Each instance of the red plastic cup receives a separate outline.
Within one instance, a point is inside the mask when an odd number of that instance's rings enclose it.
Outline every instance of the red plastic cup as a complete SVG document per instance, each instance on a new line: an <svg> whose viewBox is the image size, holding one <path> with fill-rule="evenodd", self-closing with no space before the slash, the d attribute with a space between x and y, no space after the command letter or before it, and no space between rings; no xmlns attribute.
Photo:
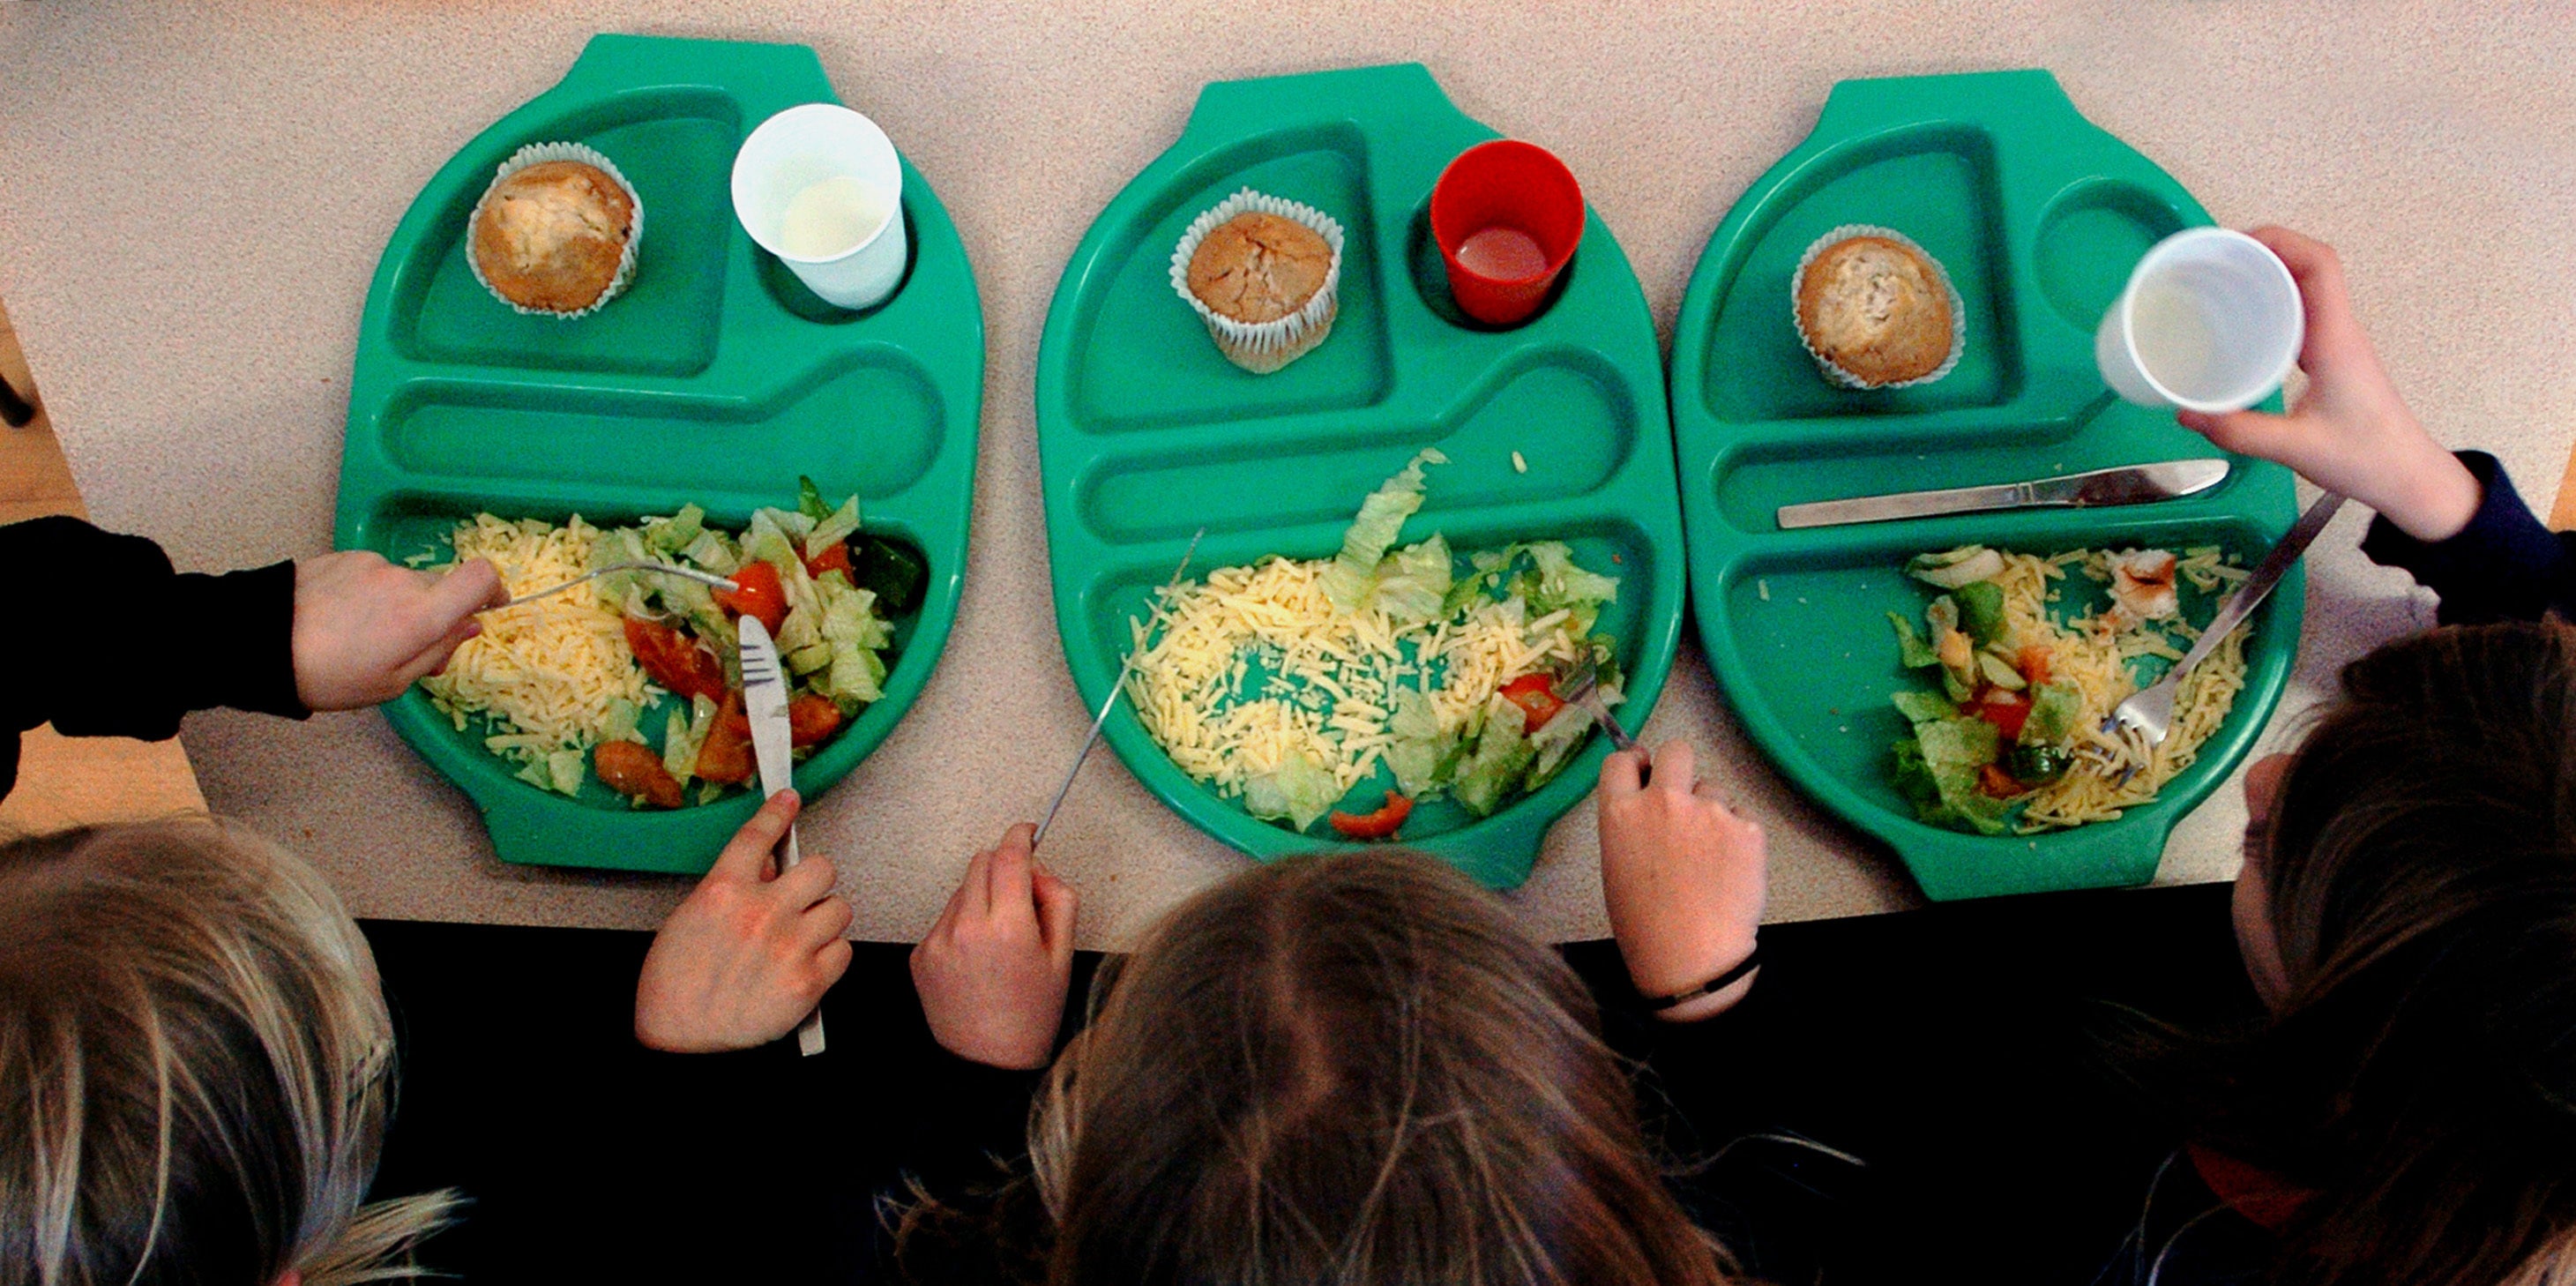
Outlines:
<svg viewBox="0 0 2576 1286"><path fill-rule="evenodd" d="M1536 313L1579 245L1587 216L1580 187L1567 165L1545 149L1523 141L1506 139L1482 143L1461 153L1446 168L1433 188L1429 214L1432 234L1442 253L1453 298L1466 315L1492 325L1517 325Z"/></svg>

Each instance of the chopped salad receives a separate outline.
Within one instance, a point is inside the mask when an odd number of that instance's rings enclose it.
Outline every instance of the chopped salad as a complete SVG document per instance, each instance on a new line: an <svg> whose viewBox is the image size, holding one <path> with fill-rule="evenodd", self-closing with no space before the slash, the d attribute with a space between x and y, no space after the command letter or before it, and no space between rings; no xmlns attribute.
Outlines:
<svg viewBox="0 0 2576 1286"><path fill-rule="evenodd" d="M1328 818L1333 833L1352 839L1395 838L1420 801L1444 795L1479 817L1553 779L1581 744L1591 722L1579 712L1564 717L1558 682L1576 667L1593 667L1604 702L1621 700L1614 638L1596 632L1601 609L1616 598L1618 580L1580 567L1562 541L1524 542L1457 556L1441 534L1397 548L1401 526L1424 502L1424 466L1446 462L1438 451L1425 451L1363 501L1334 558L1303 561L1274 556L1160 592L1148 619L1136 621L1129 693L1148 731L1187 775L1241 801L1250 814L1303 831Z"/></svg>
<svg viewBox="0 0 2576 1286"><path fill-rule="evenodd" d="M711 526L699 505L623 527L596 530L575 517L562 527L481 516L459 526L450 541L458 557L508 557L490 536L509 533L571 543L589 569L636 561L701 570L733 581L732 591L649 571L619 571L554 597L491 614L485 635L461 647L445 673L422 681L432 700L462 730L476 713L498 724L486 747L521 764L519 777L543 789L575 795L589 775L640 807L678 808L690 801L709 803L755 776L749 722L743 711L737 621L758 616L775 640L790 681L791 738L800 760L881 696L896 615L919 605L927 570L909 547L862 533L856 497L830 507L806 478L797 509L759 509L738 535ZM568 722L552 715L566 690L597 686L565 665L563 647L585 635L616 640L612 694ZM546 571L502 565L513 595L545 587Z"/></svg>

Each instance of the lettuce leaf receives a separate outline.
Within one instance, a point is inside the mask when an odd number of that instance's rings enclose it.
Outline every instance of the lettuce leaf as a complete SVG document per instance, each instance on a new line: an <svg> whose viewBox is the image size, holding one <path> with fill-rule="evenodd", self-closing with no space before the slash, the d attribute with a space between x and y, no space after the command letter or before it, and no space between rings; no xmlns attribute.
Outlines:
<svg viewBox="0 0 2576 1286"><path fill-rule="evenodd" d="M1455 737L1443 732L1429 697L1419 689L1398 688L1388 723L1391 740L1384 757L1402 792L1409 797L1418 797L1440 786L1440 766L1455 745Z"/></svg>
<svg viewBox="0 0 2576 1286"><path fill-rule="evenodd" d="M1447 457L1435 448L1426 448L1364 500L1344 536L1342 550L1320 579L1324 593L1337 610L1347 613L1359 611L1369 603L1377 588L1379 564L1395 543L1405 519L1421 509L1425 488L1422 474L1426 464L1447 464Z"/></svg>
<svg viewBox="0 0 2576 1286"><path fill-rule="evenodd" d="M1489 705L1470 754L1459 767L1451 789L1453 797L1470 812L1481 817L1493 813L1513 787L1518 785L1537 754L1524 732L1525 716L1519 707L1497 696Z"/></svg>
<svg viewBox="0 0 2576 1286"><path fill-rule="evenodd" d="M1388 555L1378 567L1376 604L1398 624L1425 623L1438 619L1452 585L1452 552L1444 537L1436 535Z"/></svg>
<svg viewBox="0 0 2576 1286"><path fill-rule="evenodd" d="M1342 794L1331 774L1302 751L1290 751L1274 771L1250 776L1245 783L1245 807L1251 815L1266 820L1288 820L1294 829L1303 831L1331 810Z"/></svg>
<svg viewBox="0 0 2576 1286"><path fill-rule="evenodd" d="M804 536L803 549L806 558L818 557L831 546L845 541L859 530L861 521L857 497L853 494L837 509L818 519L813 529Z"/></svg>
<svg viewBox="0 0 2576 1286"><path fill-rule="evenodd" d="M1922 636L1906 618L1892 611L1885 614L1899 637L1900 664L1907 668L1930 668L1940 665L1938 656Z"/></svg>

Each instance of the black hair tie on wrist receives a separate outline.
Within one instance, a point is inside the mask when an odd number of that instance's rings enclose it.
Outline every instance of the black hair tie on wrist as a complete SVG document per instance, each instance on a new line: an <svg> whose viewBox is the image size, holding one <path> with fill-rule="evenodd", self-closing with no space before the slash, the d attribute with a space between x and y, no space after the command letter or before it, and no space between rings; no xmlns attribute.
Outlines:
<svg viewBox="0 0 2576 1286"><path fill-rule="evenodd" d="M1703 997L1720 992L1745 978L1759 966L1760 957L1758 942L1754 949L1735 965L1708 981L1679 993L1644 998L1645 1007L1651 1012L1661 1012Z"/></svg>

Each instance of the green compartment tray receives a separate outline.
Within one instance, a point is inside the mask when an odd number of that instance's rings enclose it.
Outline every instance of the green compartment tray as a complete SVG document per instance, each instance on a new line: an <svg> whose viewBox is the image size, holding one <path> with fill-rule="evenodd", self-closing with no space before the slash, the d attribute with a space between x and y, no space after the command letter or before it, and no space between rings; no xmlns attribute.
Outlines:
<svg viewBox="0 0 2576 1286"><path fill-rule="evenodd" d="M801 473L830 495L859 494L867 530L917 546L931 571L919 611L901 621L884 697L794 772L808 799L842 777L883 740L927 682L954 621L965 564L983 370L981 310L963 246L935 194L907 161L902 204L914 257L897 295L866 313L841 312L811 294L738 227L728 193L732 159L746 133L784 107L837 98L813 50L800 46L598 35L558 85L488 128L440 170L406 214L380 260L360 324L334 543L399 558L439 548L453 523L478 511L559 521L573 512L605 525L696 503L736 530L761 506L792 507ZM638 191L645 218L633 284L592 316L573 321L518 315L476 283L464 258L465 222L498 165L527 142L582 141L613 159ZM700 872L758 805L752 792L672 812L639 812L592 780L573 798L533 788L482 746L479 722L461 733L415 688L384 710L395 731L480 806L499 856L508 862ZM659 739L660 708L644 717L647 737Z"/></svg>
<svg viewBox="0 0 2576 1286"><path fill-rule="evenodd" d="M2093 330L2145 250L2166 233L2210 221L2198 202L2153 164L2082 117L2046 71L1846 81L1835 87L1813 133L1746 192L1715 233L1693 276L1676 326L1671 385L1694 602L1711 666L1744 726L1791 780L1824 805L1893 848L1932 899L2141 883L2152 878L2172 826L2221 782L2252 745L2279 698L2297 649L2304 580L2295 568L2255 617L2247 687L2198 760L2154 800L2114 821L2033 837L1977 837L1922 825L1890 783L1891 743L1905 732L1888 694L1920 683L1898 667L1887 610L1919 618L1928 593L1899 570L1908 555L1977 541L2041 554L2074 547L2219 545L2250 566L2295 519L2292 477L2281 467L2240 457L2221 487L2184 500L2114 509L2018 511L1784 532L1774 514L1787 503L2003 481L2218 453L2164 413L2113 398L2094 367ZM1880 224L1910 236L1945 265L1964 303L1965 355L1950 376L1928 386L1878 391L1841 390L1822 379L1794 331L1789 281L1811 242L1842 224Z"/></svg>
<svg viewBox="0 0 2576 1286"><path fill-rule="evenodd" d="M1621 595L1602 615L1630 677L1625 719L1640 724L1666 682L1685 600L1681 538L1661 362L1646 302L1622 251L1596 213L1549 309L1523 328L1497 331L1466 323L1450 299L1426 218L1432 183L1455 154L1496 134L1455 109L1424 66L1399 65L1208 85L1179 140L1108 205L1074 254L1050 307L1037 369L1038 428L1058 622L1072 675L1088 704L1107 697L1128 645L1128 630L1204 524L1193 574L1270 555L1328 557L1362 498L1422 447L1439 446L1452 461L1429 471L1429 502L1404 528L1408 542L1439 531L1462 551L1522 539L1566 538L1584 564L1621 577ZM1257 377L1228 363L1169 283L1168 260L1188 221L1244 185L1318 207L1344 224L1346 243L1338 319L1324 344L1278 373ZM1524 881L1549 824L1591 789L1607 744L1598 737L1546 788L1480 821L1443 799L1417 809L1402 838L1498 888ZM1338 844L1326 827L1305 836L1256 819L1175 767L1122 702L1106 724L1107 741L1149 790L1206 832L1263 861ZM1357 787L1347 802L1367 812L1382 798L1383 782Z"/></svg>

